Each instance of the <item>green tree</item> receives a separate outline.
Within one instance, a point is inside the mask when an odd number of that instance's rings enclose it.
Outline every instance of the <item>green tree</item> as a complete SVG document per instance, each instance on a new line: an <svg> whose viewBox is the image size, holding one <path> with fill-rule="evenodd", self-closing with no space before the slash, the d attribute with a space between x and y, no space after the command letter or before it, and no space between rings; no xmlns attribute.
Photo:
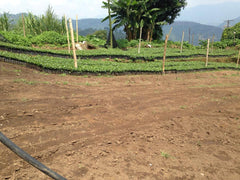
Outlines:
<svg viewBox="0 0 240 180"><path fill-rule="evenodd" d="M38 35L46 31L55 31L61 34L65 34L66 30L65 25L65 20L63 16L61 20L59 20L57 16L54 12L51 6L49 5L44 15L39 16L39 17L29 12L24 18L26 34L37 35ZM22 18L19 18L16 29L22 31L23 26L22 23Z"/></svg>
<svg viewBox="0 0 240 180"><path fill-rule="evenodd" d="M225 28L222 34L222 39L221 37L222 42L224 40L229 40L240 39L240 23L238 23L232 27L228 28Z"/></svg>
<svg viewBox="0 0 240 180"><path fill-rule="evenodd" d="M96 37L103 40L107 40L107 31L105 30L98 30L96 31L92 34L90 35L95 35L95 37Z"/></svg>
<svg viewBox="0 0 240 180"><path fill-rule="evenodd" d="M45 15L42 15L41 18L41 29L44 31L52 31L61 32L62 28L62 23L58 20L57 16L54 12L53 8L49 5L47 11L46 9Z"/></svg>
<svg viewBox="0 0 240 180"><path fill-rule="evenodd" d="M132 38L132 30L131 30L133 26L132 21L129 19L133 16L130 16L132 12L131 5L137 0L133 0L135 1L133 3L132 0L118 0L120 1L115 0L111 0L109 4L105 2L103 2L103 8L107 8L110 6L111 11L113 12L111 15L112 18L114 18L113 24L114 22L115 26L113 28L113 30L122 26L124 26L124 31L125 31L127 35L127 39L130 41ZM109 16L108 16L101 21L105 21L110 18L109 17Z"/></svg>
<svg viewBox="0 0 240 180"><path fill-rule="evenodd" d="M40 28L41 23L40 20L41 22L40 18L39 18L31 13L29 12L27 16L25 18L24 16L25 26L27 30L27 34L29 34L36 35L41 33L42 31L41 26Z"/></svg>
<svg viewBox="0 0 240 180"><path fill-rule="evenodd" d="M9 17L9 13L4 12L2 16L0 18L0 30L5 31L9 31L10 29L11 22Z"/></svg>
<svg viewBox="0 0 240 180"><path fill-rule="evenodd" d="M179 14L182 8L186 7L186 0L111 0L110 7L112 12L111 17L114 18L114 29L121 26L124 26L124 31L126 32L128 40L137 39L137 35L139 30L138 25L143 18L145 26L143 28L143 39L148 40L152 37L156 39L162 37L162 31L161 26L165 23L172 23ZM107 7L105 2L103 2L103 8ZM103 21L107 19L107 16Z"/></svg>

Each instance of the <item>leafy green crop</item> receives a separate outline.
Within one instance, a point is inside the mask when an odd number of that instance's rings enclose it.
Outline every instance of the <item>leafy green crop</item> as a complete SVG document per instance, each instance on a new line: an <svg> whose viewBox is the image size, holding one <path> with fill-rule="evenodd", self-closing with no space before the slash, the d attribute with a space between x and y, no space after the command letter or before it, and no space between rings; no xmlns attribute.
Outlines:
<svg viewBox="0 0 240 180"><path fill-rule="evenodd" d="M137 48L130 48L130 49L126 51L119 49L107 49L101 48L93 50L89 50L77 51L77 55L80 59L81 57L88 58L102 58L100 57L109 58L122 58L135 60L142 59L148 61L152 61L156 59L162 59L164 49L162 48L164 47L160 47L156 48L142 48L141 53L142 54L137 54ZM181 54L179 49L173 48L168 48L167 51L167 58L171 58L180 59L184 58L200 56L204 57L206 54L206 50L204 49L192 49L184 50L182 54ZM29 51L39 53L47 53L51 56L56 55L69 55L67 50L56 50L40 49L34 48L15 45L3 42L0 41L0 46L2 46L11 49L16 49L25 51ZM211 52L210 52L209 56L230 56L238 54L239 53L235 50L224 50L218 49Z"/></svg>
<svg viewBox="0 0 240 180"><path fill-rule="evenodd" d="M66 44L67 40L67 37L63 36L58 33L54 31L46 31L41 34L32 38L32 44L38 45L42 46L40 45L46 44L61 45Z"/></svg>
<svg viewBox="0 0 240 180"><path fill-rule="evenodd" d="M39 55L35 56L23 54L7 52L8 51L0 51L0 56L17 60L37 65L37 66L53 70L58 70L62 72L67 71L70 73L78 72L79 73L116 73L137 72L141 72L160 73L162 70L162 63L163 62L159 61L140 63L129 62L127 63L119 62L115 62L103 60L78 59L78 68L76 69L74 68L74 64L72 59L58 58L46 56L41 56ZM222 63L210 62L206 69L204 62L192 61L179 62L173 61L167 61L165 69L167 71L187 71L191 70L210 69L228 68L235 69L240 69L240 68L236 68L236 63Z"/></svg>

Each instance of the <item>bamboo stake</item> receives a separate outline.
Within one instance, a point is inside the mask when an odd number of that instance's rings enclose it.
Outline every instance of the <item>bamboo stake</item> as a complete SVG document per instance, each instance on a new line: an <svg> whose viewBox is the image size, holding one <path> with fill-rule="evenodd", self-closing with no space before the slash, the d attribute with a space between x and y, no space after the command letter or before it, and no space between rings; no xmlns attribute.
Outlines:
<svg viewBox="0 0 240 180"><path fill-rule="evenodd" d="M165 42L164 53L163 58L162 71L163 76L165 73L165 66L166 56L167 44L169 36L167 34L166 37Z"/></svg>
<svg viewBox="0 0 240 180"><path fill-rule="evenodd" d="M138 53L140 54L141 45L142 31L143 28L144 27L140 26L140 35L139 42Z"/></svg>
<svg viewBox="0 0 240 180"><path fill-rule="evenodd" d="M77 65L77 60L75 48L74 34L72 25L72 21L73 20L69 19L70 30L71 34L72 47L73 51L74 62L75 68L79 67Z"/></svg>
<svg viewBox="0 0 240 180"><path fill-rule="evenodd" d="M168 37L170 37L173 27L171 27L168 34Z"/></svg>
<svg viewBox="0 0 240 180"><path fill-rule="evenodd" d="M76 38L77 38L76 42L78 43L78 15L76 15Z"/></svg>
<svg viewBox="0 0 240 180"><path fill-rule="evenodd" d="M205 66L207 67L208 66L208 62L209 50L210 39L208 39L207 49L206 62Z"/></svg>
<svg viewBox="0 0 240 180"><path fill-rule="evenodd" d="M23 14L22 13L22 17L23 29L24 37L26 37L25 28L25 23Z"/></svg>
<svg viewBox="0 0 240 180"><path fill-rule="evenodd" d="M194 34L192 34L192 46L194 43Z"/></svg>
<svg viewBox="0 0 240 180"><path fill-rule="evenodd" d="M191 29L189 27L189 45L191 43L190 40L191 36L190 38L191 34Z"/></svg>
<svg viewBox="0 0 240 180"><path fill-rule="evenodd" d="M240 54L240 49L239 51L238 58L236 67L238 68L239 64Z"/></svg>
<svg viewBox="0 0 240 180"><path fill-rule="evenodd" d="M66 16L65 14L65 23L67 36L68 46L68 52L70 55L70 44L69 37L68 26Z"/></svg>
<svg viewBox="0 0 240 180"><path fill-rule="evenodd" d="M184 36L184 30L182 34L181 49L180 53L182 53L183 49Z"/></svg>
<svg viewBox="0 0 240 180"><path fill-rule="evenodd" d="M110 48L113 48L113 37L112 24L111 15L110 4L110 0L108 0L108 10L109 20L109 24L110 38Z"/></svg>

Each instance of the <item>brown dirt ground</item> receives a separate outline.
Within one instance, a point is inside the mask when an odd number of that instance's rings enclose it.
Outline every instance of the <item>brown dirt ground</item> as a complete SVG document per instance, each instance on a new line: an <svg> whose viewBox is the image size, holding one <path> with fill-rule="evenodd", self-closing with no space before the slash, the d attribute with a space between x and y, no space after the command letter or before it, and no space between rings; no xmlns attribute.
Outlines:
<svg viewBox="0 0 240 180"><path fill-rule="evenodd" d="M75 76L48 74L16 65L0 62L0 130L15 143L34 157L49 167L68 179L94 179L98 180L138 179L176 179L181 180L195 179L226 180L240 180L240 71L224 71L178 74L158 75L100 76ZM31 179L43 180L50 179L41 172L29 165L0 143L0 179L13 179L24 180Z"/></svg>

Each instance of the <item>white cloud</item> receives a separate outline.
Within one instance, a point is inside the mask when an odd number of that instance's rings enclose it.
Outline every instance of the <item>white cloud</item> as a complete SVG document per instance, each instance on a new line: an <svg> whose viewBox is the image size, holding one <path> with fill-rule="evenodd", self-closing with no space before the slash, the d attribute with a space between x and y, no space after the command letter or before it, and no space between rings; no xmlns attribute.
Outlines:
<svg viewBox="0 0 240 180"><path fill-rule="evenodd" d="M0 13L7 12L12 13L31 12L34 14L39 15L44 14L49 4L53 7L55 13L60 17L66 14L68 17L75 18L78 13L79 20L81 18L102 18L106 16L107 15L107 11L106 10L101 8L102 4L102 0L0 0Z"/></svg>
<svg viewBox="0 0 240 180"><path fill-rule="evenodd" d="M101 8L102 4L102 1L107 1L105 0L0 0L0 13L4 12L15 13L27 12L31 12L37 15L39 15L44 14L49 4L52 6L56 14L60 17L64 15L65 13L68 17L75 18L77 14L78 15L79 19L84 18L102 18L106 16L107 14L107 10ZM187 0L188 4L187 8L188 7L191 7L199 5L208 4L215 4L225 2L240 2L240 0Z"/></svg>

